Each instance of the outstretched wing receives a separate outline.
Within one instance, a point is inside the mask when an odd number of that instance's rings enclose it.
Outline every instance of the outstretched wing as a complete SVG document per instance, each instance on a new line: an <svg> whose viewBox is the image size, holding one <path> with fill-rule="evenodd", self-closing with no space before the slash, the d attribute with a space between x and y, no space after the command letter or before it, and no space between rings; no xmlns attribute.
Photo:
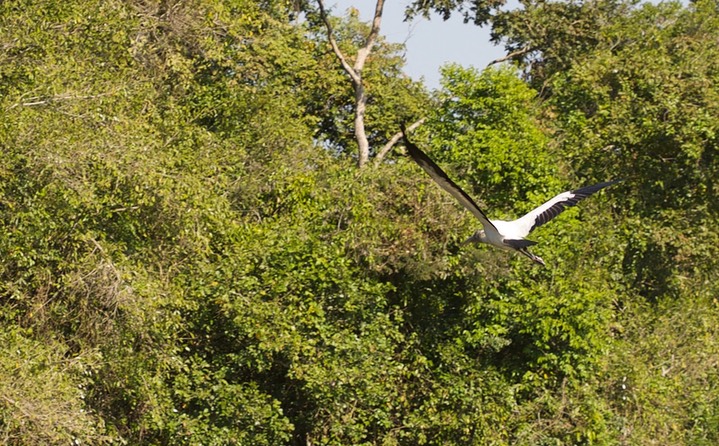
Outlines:
<svg viewBox="0 0 719 446"><path fill-rule="evenodd" d="M467 194L455 183L450 179L446 173L423 152L407 138L406 134L402 128L404 139L408 153L411 157L439 186L450 194L455 198L478 219L479 219L485 229L491 228L496 231L496 227L492 224L481 209L468 194Z"/></svg>
<svg viewBox="0 0 719 446"><path fill-rule="evenodd" d="M614 180L612 181L604 182L574 190L564 192L558 195L536 208L517 220L519 226L525 229L527 234L556 217L568 207L577 205L582 200L604 188L612 185L623 180Z"/></svg>

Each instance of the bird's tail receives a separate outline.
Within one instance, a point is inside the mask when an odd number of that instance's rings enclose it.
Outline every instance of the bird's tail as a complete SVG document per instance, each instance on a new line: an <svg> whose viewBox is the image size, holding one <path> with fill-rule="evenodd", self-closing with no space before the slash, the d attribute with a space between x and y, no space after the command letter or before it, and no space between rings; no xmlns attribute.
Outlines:
<svg viewBox="0 0 719 446"><path fill-rule="evenodd" d="M524 249L530 246L536 245L538 243L531 240L523 239L503 239L503 243L517 250Z"/></svg>

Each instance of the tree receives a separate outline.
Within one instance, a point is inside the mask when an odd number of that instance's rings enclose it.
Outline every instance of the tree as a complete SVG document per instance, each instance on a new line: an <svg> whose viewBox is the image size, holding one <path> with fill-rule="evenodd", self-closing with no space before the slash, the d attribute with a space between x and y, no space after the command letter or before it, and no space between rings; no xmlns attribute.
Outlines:
<svg viewBox="0 0 719 446"><path fill-rule="evenodd" d="M484 199L494 212L513 210L519 212L531 210L519 208L541 197L549 198L560 186L556 178L557 171L548 148L548 140L539 126L538 115L540 109L536 91L529 88L518 76L518 72L514 68L487 69L481 72L452 65L443 68L442 90L438 93L438 103L426 125L427 129L432 134L431 145L436 152L432 155L438 160L458 167L457 177L468 185L468 189Z"/></svg>
<svg viewBox="0 0 719 446"><path fill-rule="evenodd" d="M710 444L716 441L715 416L718 407L704 398L715 389L714 378L706 376L704 364L716 360L715 335L704 330L715 325L716 312L717 232L716 172L718 93L717 37L719 33L715 1L699 1L687 6L678 3L646 4L601 29L598 46L573 61L571 68L555 76L550 104L558 119L554 123L559 147L573 170L594 179L618 176L628 178L615 212L625 215L615 243L626 246L614 275L620 280L622 290L617 317L617 345L611 352L604 379L611 390L608 400L618 415L616 422L624 430L623 441L642 444L660 437L677 444Z"/></svg>
<svg viewBox="0 0 719 446"><path fill-rule="evenodd" d="M577 58L599 45L601 31L606 25L624 16L636 4L636 0L600 0L551 2L542 0L522 0L517 8L505 8L506 0L439 0L435 1L415 1L408 10L410 15L419 13L427 15L432 11L438 12L446 19L454 12L463 14L466 22L471 21L478 26L490 25L492 42L504 45L507 55L491 63L511 61L524 69L526 76L532 85L544 96L550 95L550 81L555 73L559 73L571 66Z"/></svg>
<svg viewBox="0 0 719 446"><path fill-rule="evenodd" d="M631 179L633 192L626 197L624 206L632 208L634 214L649 219L636 222L638 234L646 234L651 240L632 242L631 257L626 260L627 274L634 273L637 286L650 296L662 295L674 288L671 277L679 271L705 265L707 274L716 267L713 249L699 241L687 259L679 253L686 242L675 238L679 233L691 240L709 240L715 237L705 222L715 220L718 208L714 188L717 168L715 159L717 127L712 116L719 112L717 97L716 37L719 32L712 2L698 2L686 9L674 2L658 6L647 5L602 31L602 42L597 49L575 62L575 66L557 78L553 88L557 96L552 102L559 114L559 136L576 170L596 177L605 177L608 171Z"/></svg>
<svg viewBox="0 0 719 446"><path fill-rule="evenodd" d="M375 11L370 30L366 37L364 44L358 49L354 64L351 66L338 46L322 0L318 0L321 15L327 29L328 39L343 68L351 80L355 94L355 119L354 123L355 135L358 146L358 166L363 167L369 159L369 144L365 130L364 119L367 102L367 97L362 78L362 71L380 30L384 0L377 0Z"/></svg>
<svg viewBox="0 0 719 446"><path fill-rule="evenodd" d="M204 366L197 354L209 348L180 340L202 334L192 314L205 315L207 288L201 265L221 249L242 210L232 211L228 198L234 185L268 159L298 152L311 156L311 132L302 112L302 95L289 96L283 88L301 91L301 79L287 75L273 78L266 72L287 73L298 59L283 59L300 40L294 27L279 20L281 10L270 2L188 2L172 6L160 1L25 2L0 5L3 47L0 143L5 152L0 164L0 219L2 223L0 283L3 350L0 407L3 440L9 444L127 443L228 444L232 441L273 444L288 440L292 428L273 397L254 383L227 380L219 370ZM185 277L203 278L189 286L190 300L179 291Z"/></svg>
<svg viewBox="0 0 719 446"><path fill-rule="evenodd" d="M537 269L524 258L484 247L458 246L478 222L399 152L358 175L352 156L342 156L352 145L353 92L316 16L303 24L289 21L301 2L236 0L146 1L95 0L0 2L0 227L0 436L8 445L127 444L139 445L552 444L649 444L661 438L672 444L717 444L719 380L712 365L719 363L717 256L716 142L718 30L715 2L645 6L592 32L598 41L576 52L567 68L552 73L546 97L522 79L520 68L502 66L480 71L449 65L431 108L424 88L402 76L400 46L388 44L378 35L361 76L368 95L365 123L370 158L380 159L399 124L427 116L412 136L496 217L513 217L566 187L615 176L626 176L626 182L565 213L532 235L550 268ZM351 17L330 18L336 42L345 55L364 42L371 26Z"/></svg>
<svg viewBox="0 0 719 446"><path fill-rule="evenodd" d="M349 41L354 44L357 38L360 42L356 52L354 63L351 64L337 40L335 30L322 0L317 0L321 20L325 27L327 40L340 63L342 68L350 79L354 94L353 110L354 118L354 136L358 149L357 164L361 168L366 165L370 157L370 141L367 133L365 120L368 102L370 97L367 91L365 65L371 53L375 50L378 43L384 4L384 0L377 0L373 17L369 28L360 38L360 34L355 34ZM382 149L376 151L376 161L379 162L399 139L400 133L395 131L389 141L385 143ZM354 11L350 16L351 21L357 19L357 15ZM400 92L389 92L387 98ZM376 86L381 89L381 82Z"/></svg>

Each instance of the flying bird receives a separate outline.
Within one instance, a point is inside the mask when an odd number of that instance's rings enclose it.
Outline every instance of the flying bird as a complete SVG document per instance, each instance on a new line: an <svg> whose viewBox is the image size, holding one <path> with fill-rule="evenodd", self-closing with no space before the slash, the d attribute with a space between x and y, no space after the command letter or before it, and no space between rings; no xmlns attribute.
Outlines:
<svg viewBox="0 0 719 446"><path fill-rule="evenodd" d="M614 184L622 180L609 181L561 193L546 202L518 219L512 221L490 220L472 198L453 182L443 170L415 145L409 141L403 127L402 132L408 154L439 186L455 198L481 222L483 229L477 231L463 243L485 243L503 249L517 251L526 256L536 263L545 266L543 259L530 252L528 248L538 243L525 238L535 229L556 217L568 207L574 206L580 201L604 188Z"/></svg>

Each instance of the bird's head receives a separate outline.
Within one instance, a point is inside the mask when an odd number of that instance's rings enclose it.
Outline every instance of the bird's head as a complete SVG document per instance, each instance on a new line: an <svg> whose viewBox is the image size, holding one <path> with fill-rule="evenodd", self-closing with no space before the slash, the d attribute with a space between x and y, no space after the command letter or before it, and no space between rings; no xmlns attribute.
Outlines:
<svg viewBox="0 0 719 446"><path fill-rule="evenodd" d="M477 230L474 234L462 243L462 245L465 245L469 243L486 243L486 238L485 231L483 230Z"/></svg>

